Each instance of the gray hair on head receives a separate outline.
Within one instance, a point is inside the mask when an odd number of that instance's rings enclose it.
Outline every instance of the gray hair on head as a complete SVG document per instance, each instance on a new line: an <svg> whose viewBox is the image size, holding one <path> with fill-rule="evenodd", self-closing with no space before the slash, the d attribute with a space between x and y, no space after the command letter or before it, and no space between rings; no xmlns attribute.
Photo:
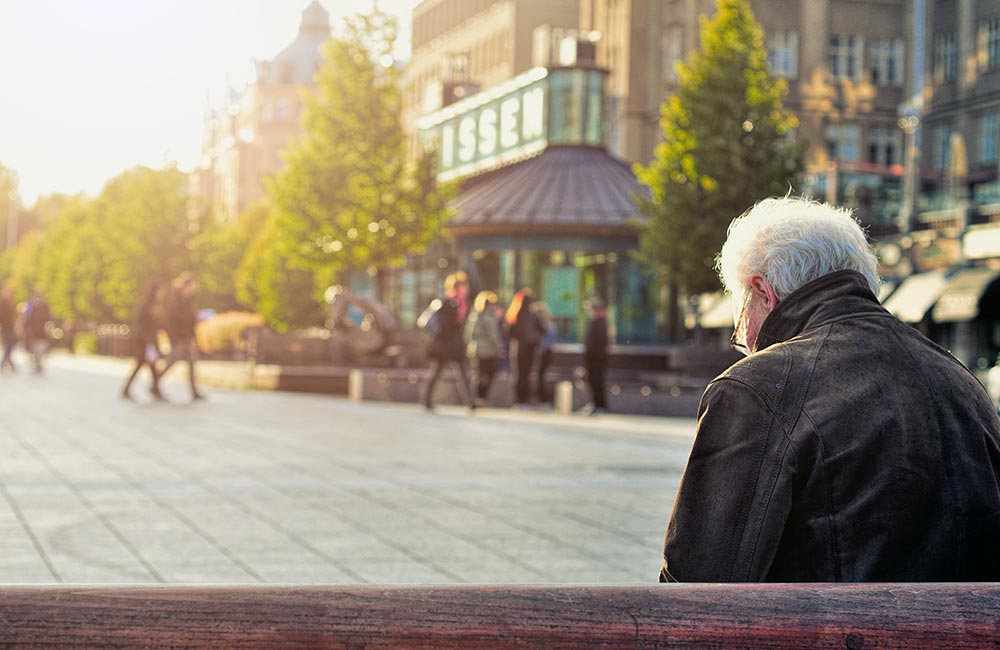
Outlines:
<svg viewBox="0 0 1000 650"><path fill-rule="evenodd" d="M716 268L726 290L735 296L742 296L752 275L759 274L770 282L779 300L806 284L835 271L852 270L862 273L873 293L877 294L881 282L877 273L877 261L865 234L850 210L811 200L787 197L763 199L729 225L727 239L717 259Z"/></svg>

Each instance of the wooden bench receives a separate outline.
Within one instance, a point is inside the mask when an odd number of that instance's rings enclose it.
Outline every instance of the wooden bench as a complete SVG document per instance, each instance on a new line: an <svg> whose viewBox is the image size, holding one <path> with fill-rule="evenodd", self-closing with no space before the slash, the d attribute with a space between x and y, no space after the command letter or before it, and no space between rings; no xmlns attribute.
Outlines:
<svg viewBox="0 0 1000 650"><path fill-rule="evenodd" d="M930 649L1000 648L1000 584L882 584L878 585L692 585L621 587L357 587L234 587L12 586L0 588L0 648L146 648L335 649L356 650L381 648L438 649L738 648Z"/></svg>

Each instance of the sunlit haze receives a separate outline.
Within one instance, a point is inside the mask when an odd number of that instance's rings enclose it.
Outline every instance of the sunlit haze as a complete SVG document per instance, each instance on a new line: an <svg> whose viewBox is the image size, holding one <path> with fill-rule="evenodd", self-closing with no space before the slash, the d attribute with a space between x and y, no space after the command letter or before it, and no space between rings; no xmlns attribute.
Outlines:
<svg viewBox="0 0 1000 650"><path fill-rule="evenodd" d="M23 201L29 205L40 195L56 192L97 194L106 181L136 164L158 167L175 160L182 168L192 168L198 159L206 101L220 99L228 81L239 87L252 75L252 59L270 59L295 39L306 0L177 0L167 3L137 2L133 0L0 0L0 77L3 87L0 109L0 164L17 171ZM410 11L418 0L380 0L379 7L400 16L399 57L408 56ZM343 16L370 8L368 0L345 1L323 0L335 32L341 28Z"/></svg>

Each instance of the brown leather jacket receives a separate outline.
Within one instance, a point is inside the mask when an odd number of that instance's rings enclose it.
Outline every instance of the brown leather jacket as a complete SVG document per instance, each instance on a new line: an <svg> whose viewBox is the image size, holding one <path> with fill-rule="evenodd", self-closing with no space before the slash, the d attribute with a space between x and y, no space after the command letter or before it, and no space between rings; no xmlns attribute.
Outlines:
<svg viewBox="0 0 1000 650"><path fill-rule="evenodd" d="M914 581L1000 581L1000 420L982 385L955 358L883 309L860 274L842 270L813 281L783 299L763 323L755 352L731 367L709 385L700 404L697 434L666 534L661 581L733 582Z"/></svg>

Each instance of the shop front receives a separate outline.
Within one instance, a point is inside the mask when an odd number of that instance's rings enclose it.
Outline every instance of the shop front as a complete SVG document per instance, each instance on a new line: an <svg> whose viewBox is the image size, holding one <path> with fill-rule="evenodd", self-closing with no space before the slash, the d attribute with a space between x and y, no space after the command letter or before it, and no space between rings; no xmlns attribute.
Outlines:
<svg viewBox="0 0 1000 650"><path fill-rule="evenodd" d="M460 182L460 191L451 206L456 214L447 226L455 257L443 266L468 272L474 290L493 290L506 302L521 288L529 288L547 305L555 320L558 342L582 342L587 324L584 300L597 296L606 302L612 339L617 345L647 345L662 342L660 288L635 258L641 221L636 199L646 194L627 164L616 159L603 148L603 71L589 68L540 68L528 72L495 89L475 95L420 120L424 140L438 152L439 180Z"/></svg>

